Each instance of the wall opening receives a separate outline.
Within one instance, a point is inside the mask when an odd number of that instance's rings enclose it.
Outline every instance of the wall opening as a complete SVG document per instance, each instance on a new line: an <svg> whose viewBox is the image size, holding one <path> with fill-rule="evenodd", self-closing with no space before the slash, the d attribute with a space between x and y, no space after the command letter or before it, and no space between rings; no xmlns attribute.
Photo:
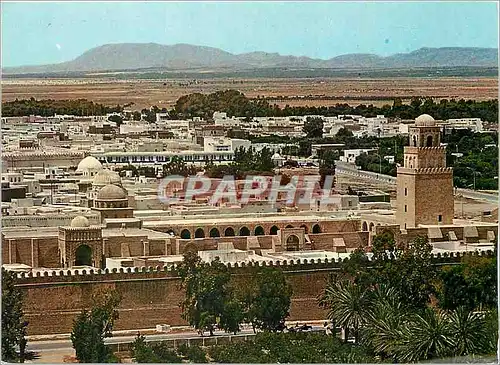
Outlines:
<svg viewBox="0 0 500 365"><path fill-rule="evenodd" d="M205 236L205 234L202 228L198 228L195 232L195 238L204 238Z"/></svg>
<svg viewBox="0 0 500 365"><path fill-rule="evenodd" d="M214 238L215 237L220 237L220 233L218 229L214 227L214 228L211 229L209 233L210 237Z"/></svg>
<svg viewBox="0 0 500 365"><path fill-rule="evenodd" d="M92 252L91 248L87 245L81 245L76 249L75 256L75 266L92 266Z"/></svg>
<svg viewBox="0 0 500 365"><path fill-rule="evenodd" d="M277 226L272 226L270 230L270 235L277 235L277 233L279 229Z"/></svg>
<svg viewBox="0 0 500 365"><path fill-rule="evenodd" d="M224 232L224 235L227 236L235 236L235 233L233 228L231 227L227 227Z"/></svg>
<svg viewBox="0 0 500 365"><path fill-rule="evenodd" d="M433 138L432 136L428 136L426 142L426 147L432 147L433 145Z"/></svg>
<svg viewBox="0 0 500 365"><path fill-rule="evenodd" d="M185 229L181 231L181 238L184 239L189 239L191 238L191 234L189 230Z"/></svg>
<svg viewBox="0 0 500 365"><path fill-rule="evenodd" d="M298 237L295 235L291 235L287 238L286 245L286 251L298 251L299 249L299 245L300 241Z"/></svg>
<svg viewBox="0 0 500 365"><path fill-rule="evenodd" d="M264 230L262 226L258 226L255 228L254 235L256 236L260 235L264 235L265 234Z"/></svg>
<svg viewBox="0 0 500 365"><path fill-rule="evenodd" d="M240 229L239 236L250 236L250 231L247 227L243 227Z"/></svg>

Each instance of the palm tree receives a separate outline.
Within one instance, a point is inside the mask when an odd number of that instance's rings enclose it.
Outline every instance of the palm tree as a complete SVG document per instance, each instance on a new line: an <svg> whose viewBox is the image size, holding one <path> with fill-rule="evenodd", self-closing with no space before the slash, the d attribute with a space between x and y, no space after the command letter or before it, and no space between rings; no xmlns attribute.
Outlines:
<svg viewBox="0 0 500 365"><path fill-rule="evenodd" d="M384 285L376 287L372 295L372 309L368 314L366 326L362 329L363 339L366 345L373 349L374 352L383 359L390 358L396 359L396 355L399 349L402 345L403 333L402 329L407 323L407 318L408 310L403 304L399 297L395 288Z"/></svg>
<svg viewBox="0 0 500 365"><path fill-rule="evenodd" d="M454 355L459 356L474 354L482 354L488 351L488 332L484 318L480 313L475 313L468 310L464 307L460 307L449 313L448 317L450 325Z"/></svg>
<svg viewBox="0 0 500 365"><path fill-rule="evenodd" d="M345 279L337 282L330 281L325 290L324 294L320 299L320 304L328 309L328 318L334 321L344 329L346 342L347 341L349 328L353 328L356 344L359 340L359 330L366 321L370 309L370 294L368 290L356 284L349 280Z"/></svg>
<svg viewBox="0 0 500 365"><path fill-rule="evenodd" d="M497 350L498 338L499 331L498 330L498 313L496 309L494 309L487 312L484 319L485 321L486 332L488 333L487 338L487 344L486 353L492 353Z"/></svg>
<svg viewBox="0 0 500 365"><path fill-rule="evenodd" d="M449 356L452 352L451 349L453 345L452 333L450 324L446 315L442 310L435 310L431 308L426 308L422 314L413 314L406 325L402 327L402 343L397 350L397 357L403 361L408 362L413 362L432 358Z"/></svg>

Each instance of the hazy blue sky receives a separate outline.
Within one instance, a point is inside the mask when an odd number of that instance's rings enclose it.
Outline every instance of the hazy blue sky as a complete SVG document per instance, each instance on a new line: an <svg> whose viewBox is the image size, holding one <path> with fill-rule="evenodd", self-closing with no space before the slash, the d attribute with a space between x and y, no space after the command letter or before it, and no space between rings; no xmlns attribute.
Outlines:
<svg viewBox="0 0 500 365"><path fill-rule="evenodd" d="M324 59L347 53L374 53L382 55L411 51L423 47L461 46L498 47L498 11L496 2L444 2L211 2L148 2L98 3L88 2L74 3L2 2L2 66L54 63L71 60L90 48L109 43L136 42L152 42L164 44L186 43L217 47L233 53L256 51L277 52L284 54L303 55Z"/></svg>

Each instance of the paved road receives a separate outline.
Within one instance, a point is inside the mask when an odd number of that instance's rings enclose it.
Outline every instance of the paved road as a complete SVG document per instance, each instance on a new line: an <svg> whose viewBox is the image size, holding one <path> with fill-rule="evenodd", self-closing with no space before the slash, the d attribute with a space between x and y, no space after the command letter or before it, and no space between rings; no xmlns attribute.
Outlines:
<svg viewBox="0 0 500 365"><path fill-rule="evenodd" d="M28 351L40 352L58 350L72 349L72 345L71 340L58 340L36 341L29 341L27 347ZM154 335L145 335L146 341L160 341L178 339L200 338L196 331L189 331L190 332L156 334ZM119 344L130 343L135 340L136 336L119 336L104 339L106 344ZM242 336L250 334L254 331L245 329L238 333L238 336ZM216 331L214 337L228 336L228 334L224 332Z"/></svg>
<svg viewBox="0 0 500 365"><path fill-rule="evenodd" d="M367 171L359 170L354 165L340 162L341 161L336 161L336 174L342 175L346 175L364 179L374 180L390 184L396 184L396 178L391 176ZM473 190L468 189L456 188L456 193L464 196L464 197L476 200L482 200L487 201L491 203L498 203L498 193L486 193L480 192Z"/></svg>
<svg viewBox="0 0 500 365"><path fill-rule="evenodd" d="M68 339L66 340L29 341L27 345L27 350L34 352L45 352L67 350L72 350L72 342ZM180 340L195 339L202 338L196 331L186 331L188 332L159 334L149 335L144 335L147 342L151 341ZM104 339L106 344L124 344L133 342L137 336L132 336L119 336ZM216 331L213 337L236 337L249 335L253 335L253 329L244 329L236 335L229 334L221 331ZM323 331L323 327L317 326L313 326L313 330L318 331ZM209 338L208 333L204 337Z"/></svg>

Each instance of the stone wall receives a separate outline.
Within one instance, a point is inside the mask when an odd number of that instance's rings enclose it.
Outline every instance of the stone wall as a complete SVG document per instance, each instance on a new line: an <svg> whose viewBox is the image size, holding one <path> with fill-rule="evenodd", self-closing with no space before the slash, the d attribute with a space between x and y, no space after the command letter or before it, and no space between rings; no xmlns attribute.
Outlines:
<svg viewBox="0 0 500 365"><path fill-rule="evenodd" d="M70 226L72 219L81 214L75 213L70 213L68 214L40 215L5 216L1 218L2 227L16 227L20 226L37 227L49 227ZM91 225L100 224L100 218L99 213L94 212L82 214L89 220Z"/></svg>
<svg viewBox="0 0 500 365"><path fill-rule="evenodd" d="M44 334L70 333L75 316L85 307L89 306L92 295L116 289L122 298L119 309L120 317L115 326L116 330L129 330L153 328L158 324L168 324L174 326L187 324L182 320L179 305L183 298L183 291L179 288L180 280L171 269L156 269L150 268L136 269L129 268L112 271L106 270L91 274L73 274L69 271L46 272L34 277L30 274L19 274L18 285L25 294L24 311L29 324L28 329L29 335ZM293 292L291 310L289 320L322 320L326 314L317 304L317 297L323 290L331 273L339 269L340 263L333 260L297 260L293 262L278 263L275 265L284 271L292 287ZM255 267L259 264L253 264L248 266L232 267L235 280L246 282L246 278L255 274ZM460 255L447 257L438 255L433 259L436 263L460 261Z"/></svg>

